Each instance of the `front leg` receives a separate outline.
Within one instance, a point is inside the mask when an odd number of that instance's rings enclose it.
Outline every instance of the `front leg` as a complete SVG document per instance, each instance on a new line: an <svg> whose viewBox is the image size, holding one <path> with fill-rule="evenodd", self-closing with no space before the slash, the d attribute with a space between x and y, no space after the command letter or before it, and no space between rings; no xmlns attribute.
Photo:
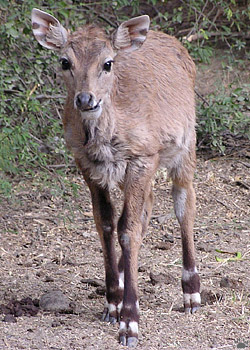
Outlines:
<svg viewBox="0 0 250 350"><path fill-rule="evenodd" d="M115 249L115 237L114 233L116 220L115 210L112 204L108 190L102 188L94 183L85 175L85 179L90 189L92 198L93 210L94 218L97 230L98 231L102 246L104 259L106 283L106 297L107 301L103 312L102 320L114 324L118 320L123 298L123 287L119 281L118 267Z"/></svg>
<svg viewBox="0 0 250 350"><path fill-rule="evenodd" d="M142 238L142 234L146 225L143 218L145 208L145 204L150 196L152 201L151 188L151 181L158 164L158 156L145 158L146 165L139 168L136 163L132 163L128 166L124 189L124 206L122 214L118 224L118 236L122 251L122 259L119 264L120 272L122 276L121 265L124 270L124 290L123 303L120 315L120 323L119 338L121 343L130 347L135 347L138 342L139 309L138 292L138 256Z"/></svg>

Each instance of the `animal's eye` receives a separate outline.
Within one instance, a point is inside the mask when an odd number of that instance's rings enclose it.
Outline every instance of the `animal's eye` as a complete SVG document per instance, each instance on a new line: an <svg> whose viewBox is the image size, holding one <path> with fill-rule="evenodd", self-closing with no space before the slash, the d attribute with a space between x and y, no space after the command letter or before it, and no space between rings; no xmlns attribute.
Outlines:
<svg viewBox="0 0 250 350"><path fill-rule="evenodd" d="M106 62L105 62L103 66L103 70L107 72L110 72L111 70L112 65L113 61L111 60Z"/></svg>
<svg viewBox="0 0 250 350"><path fill-rule="evenodd" d="M69 60L65 58L61 58L63 59L60 59L60 62L63 70L69 70L71 68L71 64Z"/></svg>

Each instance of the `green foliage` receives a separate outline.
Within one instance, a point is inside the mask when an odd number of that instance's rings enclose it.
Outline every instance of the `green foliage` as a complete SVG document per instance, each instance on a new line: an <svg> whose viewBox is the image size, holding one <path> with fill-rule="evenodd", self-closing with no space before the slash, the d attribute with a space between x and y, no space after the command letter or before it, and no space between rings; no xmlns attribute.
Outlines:
<svg viewBox="0 0 250 350"><path fill-rule="evenodd" d="M8 198L11 197L12 193L12 185L9 179L7 179L4 175L0 176L0 195L3 195L4 198ZM0 202L1 204L1 200L0 198Z"/></svg>
<svg viewBox="0 0 250 350"><path fill-rule="evenodd" d="M235 49L244 50L246 46L246 40L250 22L250 3L246 1L224 0L209 0L205 1L201 0L193 0L187 1L181 0L176 3L182 6L171 6L171 1L162 1L166 3L165 8L157 3L160 9L165 9L158 14L158 22L164 30L180 38L187 47L194 58L198 61L208 63L213 53L211 43L221 45L222 44L231 50Z"/></svg>
<svg viewBox="0 0 250 350"><path fill-rule="evenodd" d="M211 148L218 151L223 154L225 151L225 141L228 136L243 136L246 138L250 138L250 131L249 112L247 113L249 106L249 92L250 84L242 86L244 87L234 89L229 93L221 89L206 97L207 103L203 102L199 104L197 109L198 119L197 133L199 145L210 145Z"/></svg>
<svg viewBox="0 0 250 350"><path fill-rule="evenodd" d="M214 49L208 45L202 45L198 44L194 46L195 45L193 45L187 41L184 44L192 56L193 59L197 61L199 61L203 63L210 63L210 60L214 53Z"/></svg>
<svg viewBox="0 0 250 350"><path fill-rule="evenodd" d="M58 115L61 109L61 99L56 100L56 106L53 101L53 96L59 93L60 89L53 80L54 71L50 68L56 60L54 56L38 47L36 42L31 35L30 20L29 22L31 8L38 4L30 0L21 5L15 4L18 8L6 9L2 16L3 24L0 28L1 41L0 46L2 55L0 65L0 169L6 173L15 174L29 172L38 167L45 166L55 161L54 156L51 151L54 147L61 149L60 157L63 162L67 160L62 139L62 128L61 121ZM52 100L46 97L51 96Z"/></svg>
<svg viewBox="0 0 250 350"><path fill-rule="evenodd" d="M221 45L222 44L231 50L244 50L246 47L246 39L250 23L250 3L245 0L240 1L230 0L192 0L188 1L180 0L176 1L162 0L149 0L145 1L131 0L118 0L112 1L113 11L113 16L115 15L118 22L131 16L142 14L146 12L150 15L153 26L161 29L179 38L187 47L195 60L202 62L208 63L212 55L215 44ZM105 3L102 8L107 14L110 12Z"/></svg>

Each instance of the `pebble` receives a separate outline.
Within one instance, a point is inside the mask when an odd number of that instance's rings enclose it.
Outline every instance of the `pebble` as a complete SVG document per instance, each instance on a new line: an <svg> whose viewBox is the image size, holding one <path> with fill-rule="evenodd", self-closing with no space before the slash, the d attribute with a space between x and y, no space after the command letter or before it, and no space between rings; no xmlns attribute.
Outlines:
<svg viewBox="0 0 250 350"><path fill-rule="evenodd" d="M72 308L71 304L70 299L66 296L60 291L52 291L46 293L41 296L39 305L41 309L47 311L72 313Z"/></svg>
<svg viewBox="0 0 250 350"><path fill-rule="evenodd" d="M16 323L17 321L14 315L10 314L9 314L5 315L5 316L3 320L4 322L11 323Z"/></svg>

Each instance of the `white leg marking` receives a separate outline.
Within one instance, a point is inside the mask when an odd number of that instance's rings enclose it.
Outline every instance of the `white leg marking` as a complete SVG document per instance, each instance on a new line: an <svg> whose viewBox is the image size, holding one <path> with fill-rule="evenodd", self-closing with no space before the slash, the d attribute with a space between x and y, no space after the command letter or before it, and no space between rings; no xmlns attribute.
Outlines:
<svg viewBox="0 0 250 350"><path fill-rule="evenodd" d="M108 307L109 313L111 313L115 311L116 311L116 307L115 304L111 303L107 305L109 306Z"/></svg>
<svg viewBox="0 0 250 350"><path fill-rule="evenodd" d="M174 202L174 208L177 219L181 222L184 216L185 212L185 207L187 195L187 193L186 189L182 188L178 188L174 187L173 190L172 194Z"/></svg>
<svg viewBox="0 0 250 350"><path fill-rule="evenodd" d="M184 304L190 304L191 296L190 294L184 293L183 296L183 300Z"/></svg>
<svg viewBox="0 0 250 350"><path fill-rule="evenodd" d="M138 323L136 321L132 321L130 322L129 323L129 331L130 329L132 333L137 334L138 334Z"/></svg>
<svg viewBox="0 0 250 350"><path fill-rule="evenodd" d="M184 304L196 303L199 304L201 303L201 300L200 293L196 292L198 293L194 293L190 294L186 293L183 294L183 298Z"/></svg>
<svg viewBox="0 0 250 350"><path fill-rule="evenodd" d="M137 299L136 304L136 308L139 313L139 301Z"/></svg>
<svg viewBox="0 0 250 350"><path fill-rule="evenodd" d="M120 313L123 305L123 301L122 301L117 305L117 309L118 313Z"/></svg>
<svg viewBox="0 0 250 350"><path fill-rule="evenodd" d="M122 273L119 273L119 288L123 290L124 288L124 272L120 272Z"/></svg>
<svg viewBox="0 0 250 350"><path fill-rule="evenodd" d="M198 293L195 293L191 294L191 298L192 302L194 302L198 304L202 303L201 302L201 298L200 293L196 292Z"/></svg>
<svg viewBox="0 0 250 350"><path fill-rule="evenodd" d="M124 321L120 321L120 331L121 331L125 330L126 332L127 328L126 323Z"/></svg>
<svg viewBox="0 0 250 350"><path fill-rule="evenodd" d="M193 270L187 270L184 268L183 267L182 274L182 279L184 282L188 281L192 278L193 274L194 276L197 272L196 266Z"/></svg>

